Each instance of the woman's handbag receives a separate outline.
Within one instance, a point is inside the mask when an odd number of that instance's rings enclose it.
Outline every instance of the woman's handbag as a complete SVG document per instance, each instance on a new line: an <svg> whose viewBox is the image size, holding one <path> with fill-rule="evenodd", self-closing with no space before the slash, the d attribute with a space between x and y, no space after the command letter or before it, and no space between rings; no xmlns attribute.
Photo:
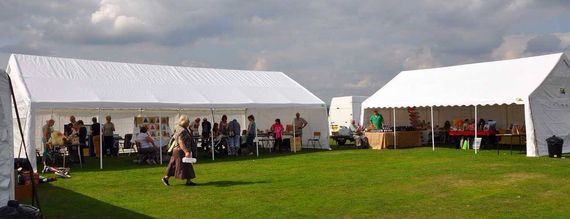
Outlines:
<svg viewBox="0 0 570 219"><path fill-rule="evenodd" d="M192 164L197 162L197 159L196 158L192 158L184 157L182 160L183 163L192 163Z"/></svg>
<svg viewBox="0 0 570 219"><path fill-rule="evenodd" d="M172 136L168 144L168 148L167 153L169 156L172 156L172 152L174 148L178 146L178 144L175 137L176 136Z"/></svg>

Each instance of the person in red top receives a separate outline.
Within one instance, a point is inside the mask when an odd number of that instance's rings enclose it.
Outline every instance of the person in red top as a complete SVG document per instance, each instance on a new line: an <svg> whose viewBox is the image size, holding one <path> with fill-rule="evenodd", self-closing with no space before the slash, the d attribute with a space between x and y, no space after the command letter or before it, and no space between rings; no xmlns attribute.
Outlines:
<svg viewBox="0 0 570 219"><path fill-rule="evenodd" d="M270 129L273 134L275 138L274 149L275 151L279 151L280 148L283 140L282 138L283 134L284 128L280 121L280 119L276 119L274 124L272 125Z"/></svg>

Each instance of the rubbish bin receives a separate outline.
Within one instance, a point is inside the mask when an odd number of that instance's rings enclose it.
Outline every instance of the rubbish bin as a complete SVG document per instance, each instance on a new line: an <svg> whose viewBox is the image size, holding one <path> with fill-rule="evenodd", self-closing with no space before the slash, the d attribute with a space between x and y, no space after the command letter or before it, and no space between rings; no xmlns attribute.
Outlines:
<svg viewBox="0 0 570 219"><path fill-rule="evenodd" d="M546 140L548 147L548 151L549 157L551 157L560 158L562 154L563 140L563 139L554 135L553 136L546 139Z"/></svg>
<svg viewBox="0 0 570 219"><path fill-rule="evenodd" d="M39 209L33 206L24 204L19 204L17 201L13 200L9 200L7 206L5 206L0 208L0 218L23 218L30 219L41 218L41 213Z"/></svg>

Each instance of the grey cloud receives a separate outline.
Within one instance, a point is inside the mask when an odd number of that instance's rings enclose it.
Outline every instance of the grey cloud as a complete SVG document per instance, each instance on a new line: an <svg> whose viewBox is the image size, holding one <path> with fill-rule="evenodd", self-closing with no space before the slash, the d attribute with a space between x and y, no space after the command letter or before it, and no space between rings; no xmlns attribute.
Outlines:
<svg viewBox="0 0 570 219"><path fill-rule="evenodd" d="M0 1L0 8L7 8L6 13L0 13L0 27L6 34L0 37L0 53L16 52L117 61L243 69L263 68L285 72L327 102L335 95L370 95L402 70L491 60L493 51L502 45L505 36L515 34L532 35L547 35L551 32L569 29L567 7L564 1L517 1L513 0L495 1L462 0L454 1L415 0L405 1L388 0L382 1L345 1L341 0L289 1L207 1L203 0L173 1L143 0L139 1L104 0L62 2L56 1ZM532 39L528 44L528 51L556 52L550 43ZM98 14L94 23L93 16L103 4L119 4L117 14ZM140 25L116 24L118 15L131 18Z"/></svg>
<svg viewBox="0 0 570 219"><path fill-rule="evenodd" d="M528 41L526 51L524 52L529 53L547 53L560 50L561 48L561 41L557 36L550 34L546 34L548 35L542 35L535 37Z"/></svg>

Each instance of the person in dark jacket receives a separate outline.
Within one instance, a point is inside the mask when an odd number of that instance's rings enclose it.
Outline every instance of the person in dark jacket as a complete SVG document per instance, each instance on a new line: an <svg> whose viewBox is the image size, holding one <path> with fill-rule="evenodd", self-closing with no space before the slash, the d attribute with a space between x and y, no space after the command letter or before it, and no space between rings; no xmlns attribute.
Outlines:
<svg viewBox="0 0 570 219"><path fill-rule="evenodd" d="M71 115L73 116L70 116L70 123L64 126L64 135L67 136L71 136L73 134L73 130L75 126L76 120L75 116Z"/></svg>
<svg viewBox="0 0 570 219"><path fill-rule="evenodd" d="M99 151L100 143L100 129L101 131L100 123L97 122L97 118L95 117L92 118L91 132L89 148L89 156L91 157L95 157L96 155L96 151Z"/></svg>
<svg viewBox="0 0 570 219"><path fill-rule="evenodd" d="M210 145L211 137L211 131L212 127L211 123L206 119L208 118L203 118L202 126L202 131L201 135L202 139L202 147L205 148Z"/></svg>
<svg viewBox="0 0 570 219"><path fill-rule="evenodd" d="M241 128L239 123L238 123L237 119L233 119L229 124L229 151L229 155L237 156L238 155L238 151L240 147L240 136Z"/></svg>
<svg viewBox="0 0 570 219"><path fill-rule="evenodd" d="M247 128L247 132L246 145L247 146L250 153L248 154L252 155L254 150L255 150L254 144L253 142L256 136L256 127L255 118L253 115L249 115L248 118L249 123Z"/></svg>
<svg viewBox="0 0 570 219"><path fill-rule="evenodd" d="M78 120L78 121L74 123L74 125L73 129L77 130L76 131L74 137L78 138L77 145L70 145L69 152L71 157L73 157L73 163L78 163L80 160L79 156L83 156L83 148L86 148L87 138L87 130L82 120Z"/></svg>

